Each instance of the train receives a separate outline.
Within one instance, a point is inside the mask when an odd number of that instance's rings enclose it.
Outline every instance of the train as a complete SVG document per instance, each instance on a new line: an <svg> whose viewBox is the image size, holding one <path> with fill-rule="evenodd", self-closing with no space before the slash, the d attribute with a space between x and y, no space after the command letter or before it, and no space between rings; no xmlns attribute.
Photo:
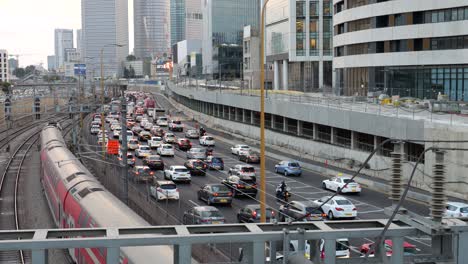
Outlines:
<svg viewBox="0 0 468 264"><path fill-rule="evenodd" d="M40 137L41 181L47 202L54 221L58 228L82 228L105 227L140 227L151 225L138 215L105 188L68 149L62 133L62 129L58 123L48 123L41 131ZM124 264L141 263L166 263L170 264L174 262L174 250L172 246L146 246L144 247L122 247L120 253L120 263ZM106 248L75 248L67 250L74 262L79 264L90 263L106 263ZM197 262L192 259L192 264Z"/></svg>

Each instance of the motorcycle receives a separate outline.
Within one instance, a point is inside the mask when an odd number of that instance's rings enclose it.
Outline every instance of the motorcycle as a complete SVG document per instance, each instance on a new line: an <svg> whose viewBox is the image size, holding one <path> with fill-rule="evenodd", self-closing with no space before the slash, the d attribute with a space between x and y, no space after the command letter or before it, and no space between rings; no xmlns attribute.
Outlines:
<svg viewBox="0 0 468 264"><path fill-rule="evenodd" d="M288 203L290 196L291 198L290 188L288 187L285 188L287 189L283 192L282 192L280 187L278 186L276 190L276 197L278 202L281 202Z"/></svg>

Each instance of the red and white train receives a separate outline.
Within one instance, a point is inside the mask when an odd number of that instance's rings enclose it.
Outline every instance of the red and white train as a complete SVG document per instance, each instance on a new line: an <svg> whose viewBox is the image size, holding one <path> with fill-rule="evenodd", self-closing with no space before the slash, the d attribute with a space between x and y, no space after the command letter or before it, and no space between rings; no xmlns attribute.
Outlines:
<svg viewBox="0 0 468 264"><path fill-rule="evenodd" d="M57 227L62 228L122 227L130 227L149 226L149 224L103 187L76 157L69 151L63 138L61 128L56 124L48 124L41 132L41 180L52 215ZM129 247L121 248L120 263L126 264L135 263L173 263L173 248L169 246L146 246L144 247ZM76 263L106 263L106 249L96 248L78 248L69 250L69 254Z"/></svg>

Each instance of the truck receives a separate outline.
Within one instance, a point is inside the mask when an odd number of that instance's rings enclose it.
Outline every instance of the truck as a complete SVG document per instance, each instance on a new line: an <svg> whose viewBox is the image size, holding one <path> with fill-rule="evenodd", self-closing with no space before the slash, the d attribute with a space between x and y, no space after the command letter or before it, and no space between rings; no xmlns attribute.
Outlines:
<svg viewBox="0 0 468 264"><path fill-rule="evenodd" d="M155 108L156 104L155 100L153 98L149 97L145 99L144 102L144 107L147 109L151 108Z"/></svg>
<svg viewBox="0 0 468 264"><path fill-rule="evenodd" d="M159 117L167 115L166 114L166 110L164 109L158 108L154 108L152 112L153 113L149 115L154 119L152 120L156 120Z"/></svg>

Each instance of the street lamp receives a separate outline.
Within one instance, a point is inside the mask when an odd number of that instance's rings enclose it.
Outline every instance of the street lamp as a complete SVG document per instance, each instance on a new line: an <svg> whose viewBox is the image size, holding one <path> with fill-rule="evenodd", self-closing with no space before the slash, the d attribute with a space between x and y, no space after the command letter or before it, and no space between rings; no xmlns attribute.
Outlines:
<svg viewBox="0 0 468 264"><path fill-rule="evenodd" d="M261 82L260 87L260 99L261 97L260 106L260 202L261 218L261 222L266 222L266 185L265 162L265 93L265 68L264 62L265 58L264 49L264 42L265 14L266 6L269 0L265 0L261 12L261 37L260 44L261 42L260 53L260 69L261 73L260 78Z"/></svg>
<svg viewBox="0 0 468 264"><path fill-rule="evenodd" d="M103 69L103 52L105 47L122 47L126 45L118 44L107 44L102 47L100 52L101 76L100 80L101 92L101 120L102 126L101 124L102 132L102 146L101 144L102 150L102 157L104 160L105 156L105 152L106 148L105 143L107 136L105 133L105 129L104 108L104 79L103 74L104 76ZM126 130L125 132L125 137L126 135ZM125 163L126 161L126 156L125 158Z"/></svg>

